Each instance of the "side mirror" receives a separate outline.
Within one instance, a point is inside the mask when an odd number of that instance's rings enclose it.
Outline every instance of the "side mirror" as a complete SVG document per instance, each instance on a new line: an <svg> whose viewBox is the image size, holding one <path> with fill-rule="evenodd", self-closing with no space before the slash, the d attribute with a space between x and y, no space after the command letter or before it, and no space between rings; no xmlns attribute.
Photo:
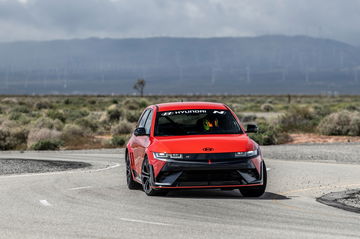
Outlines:
<svg viewBox="0 0 360 239"><path fill-rule="evenodd" d="M146 133L146 129L143 127L138 127L140 128L136 128L134 132L134 135L137 136L143 136L148 135Z"/></svg>
<svg viewBox="0 0 360 239"><path fill-rule="evenodd" d="M247 126L246 133L257 133L258 132L258 128L257 125L253 124L248 124Z"/></svg>

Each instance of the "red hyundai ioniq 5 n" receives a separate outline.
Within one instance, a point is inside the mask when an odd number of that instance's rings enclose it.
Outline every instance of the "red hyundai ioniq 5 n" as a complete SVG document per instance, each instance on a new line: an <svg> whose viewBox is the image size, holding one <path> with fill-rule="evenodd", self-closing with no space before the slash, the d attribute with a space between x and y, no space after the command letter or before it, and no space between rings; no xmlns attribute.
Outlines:
<svg viewBox="0 0 360 239"><path fill-rule="evenodd" d="M207 188L238 189L244 197L259 197L265 192L267 177L265 164L258 144L248 137L247 133L256 133L257 129L256 125L248 125L245 131L238 118L228 106L218 103L196 102L182 102L180 103L168 103L153 105L146 108L138 121L137 126L127 145L125 155L127 183L129 189L136 189L142 186L144 192L149 196L164 195L170 190L183 189L203 189Z"/></svg>

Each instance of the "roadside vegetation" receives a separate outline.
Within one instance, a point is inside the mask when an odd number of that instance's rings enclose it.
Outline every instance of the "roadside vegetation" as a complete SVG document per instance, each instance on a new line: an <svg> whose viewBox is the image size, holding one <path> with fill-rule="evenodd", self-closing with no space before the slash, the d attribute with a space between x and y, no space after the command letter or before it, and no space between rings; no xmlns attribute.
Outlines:
<svg viewBox="0 0 360 239"><path fill-rule="evenodd" d="M143 109L150 104L166 102L187 101L211 101L225 103L231 107L239 117L245 126L248 123L257 123L259 127L259 133L250 135L254 140L263 145L280 144L291 141L290 133L312 133L328 135L360 136L360 96L246 96L220 95L218 96L150 96L144 97L122 96L0 96L0 150L45 150L122 147L128 140Z"/></svg>

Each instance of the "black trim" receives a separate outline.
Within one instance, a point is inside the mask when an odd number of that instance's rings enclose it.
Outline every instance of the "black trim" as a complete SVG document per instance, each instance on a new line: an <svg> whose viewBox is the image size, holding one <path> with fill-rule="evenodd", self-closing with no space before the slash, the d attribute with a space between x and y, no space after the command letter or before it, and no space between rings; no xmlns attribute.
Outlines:
<svg viewBox="0 0 360 239"><path fill-rule="evenodd" d="M183 154L183 158L181 159L176 159L176 161L186 162L190 161L195 162L202 162L206 161L206 162L210 161L212 163L227 163L235 161L242 161L250 159L258 156L259 155L255 155L251 157L237 157L235 156L235 152L230 152L232 153L201 153L187 154Z"/></svg>
<svg viewBox="0 0 360 239"><path fill-rule="evenodd" d="M245 160L241 160L229 162L213 163L185 162L167 162L163 167L156 179L155 186L169 186L173 187L182 186L225 186L238 185L259 184L263 183L263 179L262 166L259 174L258 171L250 159Z"/></svg>

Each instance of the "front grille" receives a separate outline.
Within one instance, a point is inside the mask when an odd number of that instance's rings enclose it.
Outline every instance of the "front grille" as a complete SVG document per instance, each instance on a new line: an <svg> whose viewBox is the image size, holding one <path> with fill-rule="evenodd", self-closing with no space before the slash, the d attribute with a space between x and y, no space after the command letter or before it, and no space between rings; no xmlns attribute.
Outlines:
<svg viewBox="0 0 360 239"><path fill-rule="evenodd" d="M156 180L159 183L165 183L169 185L176 186L203 186L226 185L236 185L254 183L260 180L260 176L255 168L253 169L238 169L204 170L192 170L170 171L161 171Z"/></svg>
<svg viewBox="0 0 360 239"><path fill-rule="evenodd" d="M203 186L224 185L238 185L244 183L243 179L239 173L235 170L226 170L222 171L221 170L217 171L184 171L180 177L176 180L178 186Z"/></svg>
<svg viewBox="0 0 360 239"><path fill-rule="evenodd" d="M203 153L195 154L197 153L193 154L183 154L183 158L178 161L186 161L201 162L206 161L206 162L210 160L212 162L218 162L226 160L238 160L243 158L237 158L235 157L235 153Z"/></svg>

